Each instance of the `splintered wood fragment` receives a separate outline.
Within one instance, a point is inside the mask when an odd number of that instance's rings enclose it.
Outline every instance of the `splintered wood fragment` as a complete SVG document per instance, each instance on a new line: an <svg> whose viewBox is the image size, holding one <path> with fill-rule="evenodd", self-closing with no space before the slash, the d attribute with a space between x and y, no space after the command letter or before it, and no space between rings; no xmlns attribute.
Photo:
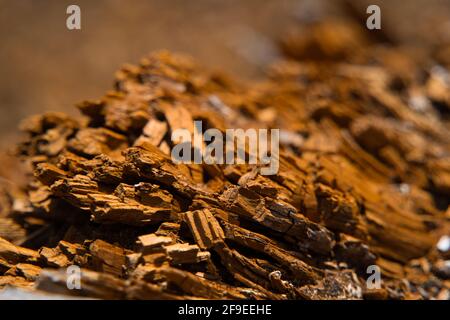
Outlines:
<svg viewBox="0 0 450 320"><path fill-rule="evenodd" d="M188 225L198 245L202 250L209 249L215 246L216 243L223 241L224 237L223 231L216 219L208 209L202 209L204 210L199 210L187 212L183 215L185 221Z"/></svg>
<svg viewBox="0 0 450 320"><path fill-rule="evenodd" d="M142 260L144 264L149 264L157 266L168 262L168 257L166 253L165 253L159 252L161 253L152 253L143 255L141 259Z"/></svg>
<svg viewBox="0 0 450 320"><path fill-rule="evenodd" d="M351 196L332 189L319 183L316 192L318 200L318 206L321 217L327 227L333 230L341 231L349 233L361 238L364 238L366 232L364 224L361 220L359 213L359 209L356 200Z"/></svg>
<svg viewBox="0 0 450 320"><path fill-rule="evenodd" d="M264 236L227 223L225 225L225 237L249 248L265 254L291 270L294 273L296 281L300 283L315 283L315 281L321 278L322 272L318 269L311 266L297 258L284 249L279 247L274 241Z"/></svg>
<svg viewBox="0 0 450 320"><path fill-rule="evenodd" d="M167 119L169 125L172 132L173 131L179 129L186 129L193 134L195 129L194 126L194 122L192 118L191 113L184 107L180 105L175 105L163 103L161 106Z"/></svg>
<svg viewBox="0 0 450 320"><path fill-rule="evenodd" d="M170 259L173 264L194 263L198 262L203 261L210 255L200 254L198 245L190 245L186 243L176 244L169 245L164 247L165 252Z"/></svg>
<svg viewBox="0 0 450 320"><path fill-rule="evenodd" d="M179 223L171 222L162 222L155 234L159 236L165 236L176 237L178 233L180 228L180 224Z"/></svg>
<svg viewBox="0 0 450 320"><path fill-rule="evenodd" d="M220 257L222 264L235 279L246 286L250 284L250 286L259 290L259 286L266 288L270 287L269 271L260 266L255 259L251 259L240 253L236 250L231 248L224 243L220 243L214 249ZM256 287L252 285L254 283Z"/></svg>
<svg viewBox="0 0 450 320"><path fill-rule="evenodd" d="M28 280L23 277L19 276L14 276L6 275L4 276L0 276L0 289L3 289L8 286L27 289L33 289L34 285L34 282Z"/></svg>
<svg viewBox="0 0 450 320"><path fill-rule="evenodd" d="M173 240L171 237L163 236L158 236L155 234L150 234L146 235L140 236L139 235L137 243L139 247L142 254L146 254L150 253L155 252L158 250L162 250L162 246L173 244Z"/></svg>
<svg viewBox="0 0 450 320"><path fill-rule="evenodd" d="M98 183L94 181L87 176L83 175L77 175L72 178L65 178L57 181L51 185L51 191L56 195L61 197L75 206L81 209L86 210L90 209L91 201L88 196L94 193L98 193Z"/></svg>
<svg viewBox="0 0 450 320"><path fill-rule="evenodd" d="M22 262L33 261L39 258L39 253L35 251L30 249L17 246L4 239L0 237L0 258L8 263L14 264Z"/></svg>
<svg viewBox="0 0 450 320"><path fill-rule="evenodd" d="M345 261L351 265L358 268L365 269L370 265L376 264L377 257L374 253L370 251L368 244L360 240L348 235L344 234L340 234L340 240L336 247L335 251L338 259Z"/></svg>
<svg viewBox="0 0 450 320"><path fill-rule="evenodd" d="M155 206L145 205L141 203L134 198L121 198L112 194L94 193L88 196L89 200L93 203L92 208L92 219L98 222L120 222L132 225L145 225L170 219L170 215L171 209L170 204L167 206L164 202L160 203L161 207Z"/></svg>
<svg viewBox="0 0 450 320"><path fill-rule="evenodd" d="M89 245L89 250L93 258L94 267L98 270L104 272L119 276L123 274L123 267L126 262L126 253L124 249L117 246L112 245L102 240L96 240Z"/></svg>
<svg viewBox="0 0 450 320"><path fill-rule="evenodd" d="M295 208L290 205L275 202L264 198L251 190L242 188L231 188L222 194L219 199L223 201L227 209L245 217L250 218L275 231L287 234L299 240L299 245L305 249L314 251L323 254L329 253L332 249L335 243L332 233L327 229L319 224L310 221L305 217L297 213Z"/></svg>
<svg viewBox="0 0 450 320"><path fill-rule="evenodd" d="M68 142L68 147L76 153L81 155L85 155L91 157L102 154L102 153L107 154L122 148L127 145L127 141L126 137L113 131L109 130L105 128L86 128L79 131L73 139Z"/></svg>
<svg viewBox="0 0 450 320"><path fill-rule="evenodd" d="M192 198L197 194L208 194L208 191L201 185L193 182L188 167L182 164L176 165L172 163L171 158L164 154L157 148L150 144L145 144L140 147L133 147L128 149L124 152L127 162L126 168L125 169L130 171L130 174L135 174L143 178L157 181L161 184L167 187L173 188L182 195Z"/></svg>
<svg viewBox="0 0 450 320"><path fill-rule="evenodd" d="M102 154L98 156L91 160L85 161L81 164L78 165L82 167L85 166L88 168L90 168L92 164L92 170L96 180L100 182L113 185L119 183L123 180L124 176L123 169L123 161L116 161L106 155ZM79 170L76 167L75 171Z"/></svg>
<svg viewBox="0 0 450 320"><path fill-rule="evenodd" d="M70 243L66 241L61 241L58 243L58 247L61 251L63 253L70 259L72 259L76 256L79 255L83 255L86 253L87 249L83 246L79 244L74 243Z"/></svg>
<svg viewBox="0 0 450 320"><path fill-rule="evenodd" d="M0 217L0 238L10 241L13 243L18 244L25 239L26 235L26 229L23 228L22 225L13 219L9 218L4 218Z"/></svg>
<svg viewBox="0 0 450 320"><path fill-rule="evenodd" d="M35 170L36 175L40 181L46 185L50 185L52 184L56 181L66 176L67 174L66 172L51 164L45 163L41 163L36 166L36 172Z"/></svg>
<svg viewBox="0 0 450 320"><path fill-rule="evenodd" d="M70 262L66 255L62 254L60 250L57 248L53 249L44 247L39 250L40 258L41 259L45 262L45 264L51 267L55 267L62 268L66 267L71 264L70 263Z"/></svg>
<svg viewBox="0 0 450 320"><path fill-rule="evenodd" d="M25 263L19 263L5 273L5 275L17 276L25 278L28 281L35 281L38 277L40 274L42 270L39 266L34 265Z"/></svg>
<svg viewBox="0 0 450 320"><path fill-rule="evenodd" d="M10 263L5 259L1 257L0 258L0 273L3 273L9 270L15 266L11 263Z"/></svg>
<svg viewBox="0 0 450 320"><path fill-rule="evenodd" d="M152 144L155 146L159 146L164 137L168 131L168 126L167 122L157 120L159 119L151 118L144 127L142 131L142 135L137 139L134 145L137 146L142 145L144 142Z"/></svg>

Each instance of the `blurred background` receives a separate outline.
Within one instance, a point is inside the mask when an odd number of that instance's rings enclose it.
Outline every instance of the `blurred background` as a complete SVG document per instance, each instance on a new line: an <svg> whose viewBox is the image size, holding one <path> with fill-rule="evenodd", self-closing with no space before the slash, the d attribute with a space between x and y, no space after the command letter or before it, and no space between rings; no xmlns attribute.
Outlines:
<svg viewBox="0 0 450 320"><path fill-rule="evenodd" d="M111 88L114 72L125 62L135 62L152 50L165 49L190 54L208 68L224 70L242 79L253 79L263 76L264 68L280 56L277 42L282 34L292 25L329 16L335 17L352 14L365 26L365 9L370 4L378 4L382 10L382 27L399 41L419 44L440 41L444 37L450 37L450 0L387 0L383 1L359 0L338 1L334 0L163 0L18 0L0 0L0 149L10 146L18 137L17 125L26 116L47 111L63 111L76 116L77 112L73 105L83 100L101 97L105 91ZM71 3L81 6L82 30L69 31L66 27L66 9Z"/></svg>

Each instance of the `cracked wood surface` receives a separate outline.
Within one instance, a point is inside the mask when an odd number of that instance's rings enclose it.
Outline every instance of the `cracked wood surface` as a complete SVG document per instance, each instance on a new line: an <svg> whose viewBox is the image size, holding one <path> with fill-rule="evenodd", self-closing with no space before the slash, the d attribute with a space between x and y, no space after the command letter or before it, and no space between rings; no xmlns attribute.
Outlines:
<svg viewBox="0 0 450 320"><path fill-rule="evenodd" d="M20 193L1 187L0 192L0 288L11 286L58 294L111 299L421 299L449 297L448 250L437 250L435 245L441 236L449 233L450 161L450 139L447 113L450 108L448 87L427 64L405 54L400 55L414 70L428 75L415 77L391 67L400 57L396 54L373 57L371 51L360 46L362 36L350 32L344 42L355 51L335 47L324 39L305 34L284 39L283 48L292 59L281 61L270 68L265 82L239 83L226 76L205 71L188 57L162 52L148 55L136 66L126 65L116 74L115 89L99 100L83 102L77 106L85 118L79 121L63 114L53 113L31 117L21 126L28 136L17 151L27 167L28 183ZM193 134L193 120L203 120L206 127L217 128L223 132L226 128L280 128L280 169L276 175L262 176L257 165L190 165L173 163L170 156L172 130L186 128ZM81 266L82 290L67 290L65 268L71 265ZM378 265L382 273L381 289L366 288L367 266ZM413 92L430 102L428 114L410 106ZM312 33L328 32L332 26L318 23ZM311 47L324 51L317 55L308 53ZM440 110L433 107L432 101L439 101Z"/></svg>

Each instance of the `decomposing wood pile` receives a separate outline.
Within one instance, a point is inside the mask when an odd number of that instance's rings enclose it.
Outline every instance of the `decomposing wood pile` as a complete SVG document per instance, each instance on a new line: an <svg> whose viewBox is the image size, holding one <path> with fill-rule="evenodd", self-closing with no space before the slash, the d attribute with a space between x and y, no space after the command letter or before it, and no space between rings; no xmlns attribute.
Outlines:
<svg viewBox="0 0 450 320"><path fill-rule="evenodd" d="M0 287L13 286L35 291L96 298L120 299L448 299L450 295L449 248L445 235L449 235L450 161L449 113L450 109L449 60L418 57L405 50L378 46L346 24L313 24L307 32L290 34L281 45L288 58L270 67L266 82L240 83L224 75L206 71L184 56L161 52L146 57L137 65L126 65L117 73L114 88L100 100L83 102L77 106L84 116L81 120L57 112L31 117L21 126L29 138L19 146L19 154L30 172L26 190L17 190L5 184L0 200ZM181 128L193 130L193 120L202 120L207 128L280 128L280 168L276 175L262 176L257 165L174 164L171 159L171 131ZM82 267L81 289L68 289L66 268L73 264ZM377 265L381 271L381 288L367 288L368 266Z"/></svg>

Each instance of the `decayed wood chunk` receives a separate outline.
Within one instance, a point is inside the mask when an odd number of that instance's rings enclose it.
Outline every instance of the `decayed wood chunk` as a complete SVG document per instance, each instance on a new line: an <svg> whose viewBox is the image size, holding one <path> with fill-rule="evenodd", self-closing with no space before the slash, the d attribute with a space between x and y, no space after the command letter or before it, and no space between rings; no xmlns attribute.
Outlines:
<svg viewBox="0 0 450 320"><path fill-rule="evenodd" d="M143 183L134 186L130 186L123 184L119 185L115 190L113 194L106 194L98 192L90 194L88 197L91 202L91 208L93 220L100 222L120 222L137 225L149 224L170 219L170 211L176 210L176 204L172 203L173 198L171 194L150 184Z"/></svg>
<svg viewBox="0 0 450 320"><path fill-rule="evenodd" d="M305 249L312 250L324 254L329 253L334 245L334 241L331 233L325 228L320 225L310 221L308 219L297 213L295 208L287 204L280 201L276 202L262 197L253 191L243 188L234 187L229 189L221 195L220 200L222 200L227 209L244 217L252 219L275 231L289 235L300 240L298 245Z"/></svg>
<svg viewBox="0 0 450 320"><path fill-rule="evenodd" d="M87 128L79 131L75 137L68 142L68 148L76 153L83 155L90 156L94 156L106 153L106 154L110 153L115 150L123 148L127 143L126 137L105 128Z"/></svg>
<svg viewBox="0 0 450 320"><path fill-rule="evenodd" d="M19 288L32 289L34 285L33 281L29 281L24 278L19 276L14 276L7 275L3 276L0 276L0 289L2 289L8 286L18 287Z"/></svg>
<svg viewBox="0 0 450 320"><path fill-rule="evenodd" d="M26 230L18 223L14 219L8 218L0 218L0 237L6 240L10 241L14 243L19 242L24 238L26 234Z"/></svg>
<svg viewBox="0 0 450 320"><path fill-rule="evenodd" d="M110 244L104 241L100 240L96 240L89 245L89 250L93 258L93 264L97 266L95 268L104 272L113 274L118 276L122 275L124 266L126 262L125 250L124 249Z"/></svg>
<svg viewBox="0 0 450 320"><path fill-rule="evenodd" d="M204 250L213 248L217 242L221 242L224 238L224 234L222 229L216 219L208 209L186 212L183 217L190 229L199 247Z"/></svg>
<svg viewBox="0 0 450 320"><path fill-rule="evenodd" d="M47 265L56 267L60 268L67 267L70 263L67 257L58 250L59 249L53 249L44 247L39 250L40 257Z"/></svg>
<svg viewBox="0 0 450 320"><path fill-rule="evenodd" d="M39 257L39 253L33 250L18 246L15 245L0 237L0 258L8 263L14 264L22 262L34 261Z"/></svg>
<svg viewBox="0 0 450 320"><path fill-rule="evenodd" d="M158 236L154 234L148 234L150 235L145 235L141 236L138 238L138 242L140 246L143 253L147 252L151 252L151 250L156 248L161 247L164 245L169 245L173 243L173 239L169 237L163 236Z"/></svg>
<svg viewBox="0 0 450 320"><path fill-rule="evenodd" d="M23 263L19 263L5 273L5 275L9 275L22 277L26 279L28 281L35 281L38 277L40 274L42 269L38 266L30 264Z"/></svg>
<svg viewBox="0 0 450 320"><path fill-rule="evenodd" d="M125 168L131 174L135 174L144 179L148 179L152 181L156 181L166 187L174 188L176 191L185 196L192 197L198 193L207 193L206 189L200 185L193 182L188 167L182 164L180 165L176 165L172 163L171 158L162 153L160 150L149 144L144 144L143 146L130 148L125 151L125 155L127 162Z"/></svg>
<svg viewBox="0 0 450 320"><path fill-rule="evenodd" d="M206 251L206 255L199 252L199 247L196 245L190 245L186 243L181 244L174 244L166 246L164 248L167 255L170 259L173 264L194 263L206 260L209 258L209 253Z"/></svg>
<svg viewBox="0 0 450 320"><path fill-rule="evenodd" d="M225 223L225 237L247 247L262 253L264 253L293 272L295 277L296 281L306 283L314 282L319 279L322 273L320 270L310 266L299 258L294 256L287 250L279 247L277 243L270 239L262 235L252 232L231 224Z"/></svg>

